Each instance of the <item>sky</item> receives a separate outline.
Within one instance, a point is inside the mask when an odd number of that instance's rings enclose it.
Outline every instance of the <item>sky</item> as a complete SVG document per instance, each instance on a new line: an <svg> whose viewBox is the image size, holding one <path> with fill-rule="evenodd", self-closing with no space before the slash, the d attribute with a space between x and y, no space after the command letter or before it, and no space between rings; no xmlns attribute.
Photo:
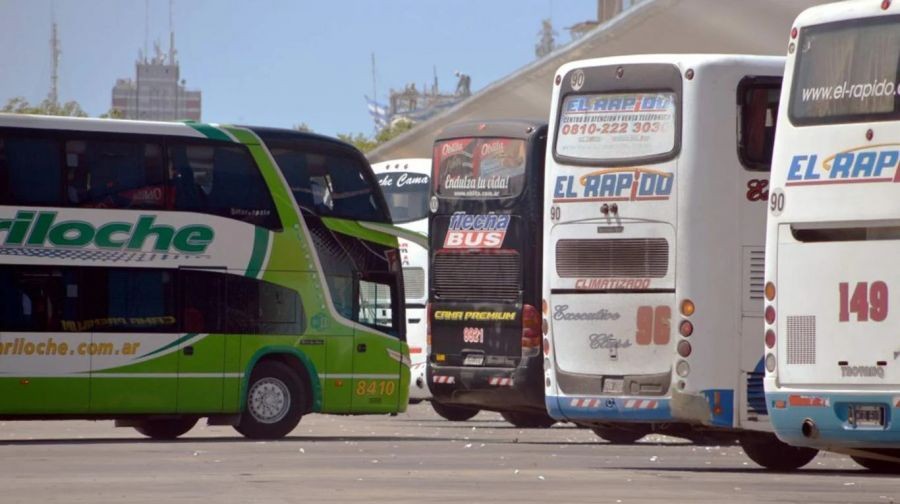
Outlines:
<svg viewBox="0 0 900 504"><path fill-rule="evenodd" d="M441 90L451 92L456 88L455 69L470 75L474 92L532 62L542 19L551 17L559 42L569 42L568 25L597 18L595 0L173 0L173 27L181 74L189 89L202 90L202 119L207 122L289 127L304 123L320 134L374 132L364 97L373 93L372 58L375 54L375 80L379 101L386 102L389 88L401 89L411 82L431 85L435 66ZM167 53L169 44L169 0L0 0L0 99L0 104L18 95L37 105L50 90L51 60L50 42L52 18L56 19L62 51L59 70L59 101L76 100L91 117L107 112L111 105L111 91L117 78L134 78L134 64L147 39L151 50L156 39Z"/></svg>

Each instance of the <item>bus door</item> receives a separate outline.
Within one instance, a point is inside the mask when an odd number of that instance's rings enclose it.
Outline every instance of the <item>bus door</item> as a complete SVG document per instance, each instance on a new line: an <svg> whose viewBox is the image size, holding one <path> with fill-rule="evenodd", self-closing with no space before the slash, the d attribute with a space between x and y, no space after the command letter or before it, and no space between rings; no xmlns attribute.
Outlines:
<svg viewBox="0 0 900 504"><path fill-rule="evenodd" d="M399 258L397 258L398 273L369 273L360 277L358 284L358 320L364 327L357 326L354 332L352 399L351 404L353 413L372 413L396 411L401 397L406 397L406 393L401 393L401 386L408 387L408 383L401 383L403 344L401 337L403 333L403 299L396 281L399 271Z"/></svg>
<svg viewBox="0 0 900 504"><path fill-rule="evenodd" d="M229 353L237 360L240 355L240 336L228 336L217 334L235 330L226 326L226 319L239 323L247 318L238 317L228 309L232 305L246 308L251 304L247 298L253 296L246 288L248 279L235 275L228 275L223 268L217 271L179 270L179 283L182 297L180 312L185 333L178 345L178 366L177 411L181 413L205 413L222 411L224 394L224 374L226 347L227 341Z"/></svg>
<svg viewBox="0 0 900 504"><path fill-rule="evenodd" d="M765 206L768 201L769 172L771 164L781 83L781 76L749 76L742 79L737 88L739 130L737 155L742 166L738 168L740 185L737 189L737 202L740 224L738 228L741 258L741 268L740 353L740 366L742 383L746 383L746 411L752 414L767 414L763 388L764 364L758 336L763 333L763 296L765 248L760 238L765 232Z"/></svg>

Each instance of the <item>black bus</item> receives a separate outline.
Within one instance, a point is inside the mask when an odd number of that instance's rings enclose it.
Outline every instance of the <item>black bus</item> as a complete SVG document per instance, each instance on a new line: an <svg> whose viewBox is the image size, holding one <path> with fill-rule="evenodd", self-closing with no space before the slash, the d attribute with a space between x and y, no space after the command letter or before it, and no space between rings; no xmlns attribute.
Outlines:
<svg viewBox="0 0 900 504"><path fill-rule="evenodd" d="M462 123L447 127L436 137L433 154L429 226L430 281L429 285L427 381L433 395L432 405L438 414L450 420L467 420L483 409L500 412L507 421L519 427L547 427L555 422L545 413L540 298L541 291L543 174L547 131L546 123L520 120Z"/></svg>

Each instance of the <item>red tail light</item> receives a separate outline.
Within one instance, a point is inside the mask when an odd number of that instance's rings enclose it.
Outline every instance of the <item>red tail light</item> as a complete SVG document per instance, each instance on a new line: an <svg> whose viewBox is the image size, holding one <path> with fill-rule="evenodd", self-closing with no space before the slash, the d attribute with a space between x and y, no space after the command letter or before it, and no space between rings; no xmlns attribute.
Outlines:
<svg viewBox="0 0 900 504"><path fill-rule="evenodd" d="M766 307L765 312L765 321L769 324L774 324L776 319L776 315L774 307L773 308L771 305Z"/></svg>
<svg viewBox="0 0 900 504"><path fill-rule="evenodd" d="M541 324L541 317L539 312L533 305L523 305L522 316L522 349L524 354L528 350L536 350L540 349L542 341Z"/></svg>
<svg viewBox="0 0 900 504"><path fill-rule="evenodd" d="M770 329L766 331L765 336L765 343L767 347L768 348L772 349L775 345L776 340L776 336L773 330L771 329Z"/></svg>

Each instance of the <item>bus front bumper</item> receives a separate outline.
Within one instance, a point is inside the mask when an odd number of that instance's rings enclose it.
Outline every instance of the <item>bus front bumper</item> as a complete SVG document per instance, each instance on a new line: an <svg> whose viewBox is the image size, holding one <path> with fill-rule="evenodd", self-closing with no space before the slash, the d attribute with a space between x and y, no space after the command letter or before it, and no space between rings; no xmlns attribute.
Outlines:
<svg viewBox="0 0 900 504"><path fill-rule="evenodd" d="M766 394L767 405L771 421L778 437L789 444L824 449L849 448L900 448L900 394L874 393L779 392Z"/></svg>

